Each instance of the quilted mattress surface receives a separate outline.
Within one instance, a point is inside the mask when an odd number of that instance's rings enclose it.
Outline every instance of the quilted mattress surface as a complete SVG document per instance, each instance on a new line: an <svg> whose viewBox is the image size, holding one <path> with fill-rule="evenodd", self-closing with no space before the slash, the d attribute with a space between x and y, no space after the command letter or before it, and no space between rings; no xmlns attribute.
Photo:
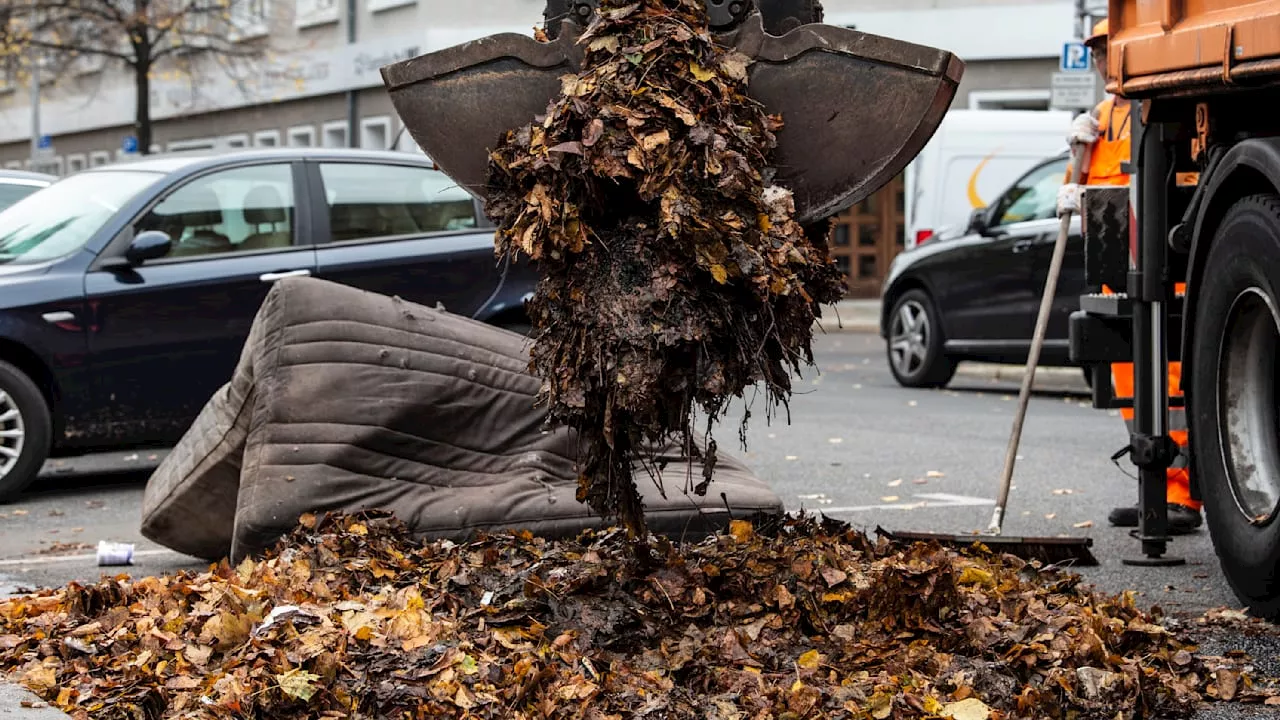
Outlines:
<svg viewBox="0 0 1280 720"><path fill-rule="evenodd" d="M545 411L534 403L541 382L528 371L527 340L523 336L447 312L313 278L290 278L277 283L261 306L232 379L209 402L184 438L153 474L146 491L142 531L150 539L195 557L240 559L266 549L293 527L301 513L376 508L390 510L421 537L464 540L476 531L518 528L555 538L603 523L576 498L576 441L570 430L545 428ZM724 526L730 516L782 511L782 502L770 488L736 459L720 452L714 480L703 497L690 490L703 468L672 446L659 449L666 468L635 468L652 531L694 538Z"/></svg>

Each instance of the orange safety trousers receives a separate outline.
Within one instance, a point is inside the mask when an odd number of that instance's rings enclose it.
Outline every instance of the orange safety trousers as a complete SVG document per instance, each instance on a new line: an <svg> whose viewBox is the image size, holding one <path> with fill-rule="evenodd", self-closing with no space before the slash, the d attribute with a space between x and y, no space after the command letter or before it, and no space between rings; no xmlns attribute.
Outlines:
<svg viewBox="0 0 1280 720"><path fill-rule="evenodd" d="M1189 468L1168 468L1167 473L1166 502L1200 510L1202 504L1191 497ZM1132 399L1134 395L1134 369L1132 363L1115 363L1111 366L1116 398ZM1188 433L1185 408L1169 408L1169 435L1185 453L1188 442ZM1168 362L1168 397L1181 397L1181 362ZM1133 408L1121 408L1121 415L1127 427L1132 430L1134 415ZM1176 293L1185 293L1185 283L1176 283ZM1109 292L1109 288L1103 288L1104 292Z"/></svg>

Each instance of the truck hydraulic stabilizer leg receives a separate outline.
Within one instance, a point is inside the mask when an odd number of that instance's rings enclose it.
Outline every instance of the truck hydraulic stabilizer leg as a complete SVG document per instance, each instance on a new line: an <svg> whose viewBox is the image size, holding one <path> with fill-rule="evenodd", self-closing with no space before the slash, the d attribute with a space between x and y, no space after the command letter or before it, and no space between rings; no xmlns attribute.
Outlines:
<svg viewBox="0 0 1280 720"><path fill-rule="evenodd" d="M1143 556L1123 559L1124 564L1142 566L1168 566L1184 564L1185 559L1165 555L1169 539L1166 496L1167 472L1179 455L1179 448L1169 434L1168 395L1168 352L1166 342L1166 316L1172 285L1166 271L1166 244L1168 236L1167 208L1170 173L1169 149L1164 140L1164 125L1157 123L1148 125L1141 120L1141 108L1135 102L1133 131L1139 139L1140 171L1137 184L1138 240L1135 262L1129 274L1127 292L1133 303L1132 317L1134 380L1134 422L1128 449L1131 460L1139 469L1139 527L1131 534L1141 542Z"/></svg>

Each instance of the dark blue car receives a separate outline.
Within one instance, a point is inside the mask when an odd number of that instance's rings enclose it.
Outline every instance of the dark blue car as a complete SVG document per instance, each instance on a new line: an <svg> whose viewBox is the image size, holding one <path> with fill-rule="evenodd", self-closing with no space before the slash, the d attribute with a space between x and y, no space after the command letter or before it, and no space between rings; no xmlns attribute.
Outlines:
<svg viewBox="0 0 1280 720"><path fill-rule="evenodd" d="M0 212L0 500L12 499L36 477L48 456L176 443L214 391L230 378L253 318L273 281L287 276L310 275L432 306L518 331L528 330L523 301L531 294L537 277L530 266L514 263L504 273L494 254L493 231L478 202L418 154L344 150L292 149L242 152L216 156L164 157L93 169L67 177Z"/></svg>

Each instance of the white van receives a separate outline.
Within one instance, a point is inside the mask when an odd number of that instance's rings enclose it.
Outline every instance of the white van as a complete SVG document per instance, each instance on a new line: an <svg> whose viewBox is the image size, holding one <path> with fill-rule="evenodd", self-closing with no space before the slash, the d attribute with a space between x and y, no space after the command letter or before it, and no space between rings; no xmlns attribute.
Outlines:
<svg viewBox="0 0 1280 720"><path fill-rule="evenodd" d="M985 206L1032 166L1067 149L1067 138L1074 113L1067 111L1004 110L951 110L946 116L931 140L907 168L904 177L905 247L910 248L948 229L963 231L973 210Z"/></svg>

